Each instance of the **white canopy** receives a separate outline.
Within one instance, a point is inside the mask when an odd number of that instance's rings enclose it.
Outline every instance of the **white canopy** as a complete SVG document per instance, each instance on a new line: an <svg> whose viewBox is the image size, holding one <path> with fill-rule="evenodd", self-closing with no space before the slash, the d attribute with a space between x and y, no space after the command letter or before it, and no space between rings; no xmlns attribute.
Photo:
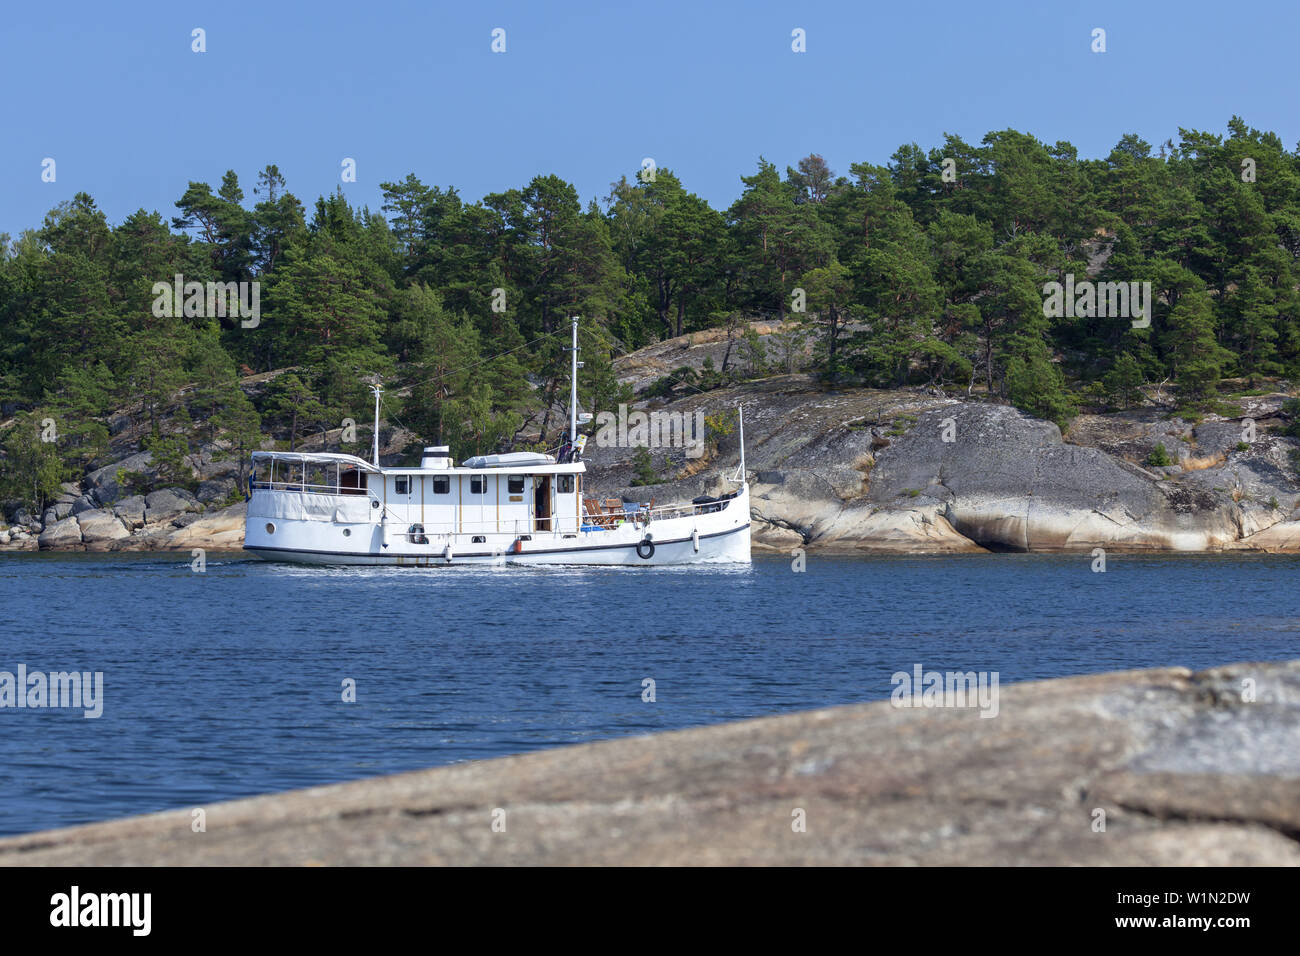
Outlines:
<svg viewBox="0 0 1300 956"><path fill-rule="evenodd" d="M327 464L350 465L369 472L379 472L372 464L355 456L338 453L311 453L276 451L259 451L252 452L252 460L272 460L300 464Z"/></svg>

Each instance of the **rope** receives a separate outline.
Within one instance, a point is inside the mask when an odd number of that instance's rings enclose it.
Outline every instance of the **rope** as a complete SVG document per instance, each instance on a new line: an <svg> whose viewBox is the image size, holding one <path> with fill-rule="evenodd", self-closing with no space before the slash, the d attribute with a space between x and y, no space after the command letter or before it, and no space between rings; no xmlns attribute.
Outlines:
<svg viewBox="0 0 1300 956"><path fill-rule="evenodd" d="M545 334L533 340L515 348L489 357L462 367L443 372L431 378L418 382L412 382L393 386L394 391L417 387L419 385L441 380L449 376L483 365L532 346L547 339L560 334L560 329L554 332Z"/></svg>

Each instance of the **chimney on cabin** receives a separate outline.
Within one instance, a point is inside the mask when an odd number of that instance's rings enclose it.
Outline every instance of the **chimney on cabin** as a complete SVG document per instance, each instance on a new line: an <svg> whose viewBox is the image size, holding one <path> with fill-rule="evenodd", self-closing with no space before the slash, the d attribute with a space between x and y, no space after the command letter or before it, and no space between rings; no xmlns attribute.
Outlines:
<svg viewBox="0 0 1300 956"><path fill-rule="evenodd" d="M420 465L421 469L444 470L452 467L449 451L449 446L439 445L437 446L428 446L424 448Z"/></svg>

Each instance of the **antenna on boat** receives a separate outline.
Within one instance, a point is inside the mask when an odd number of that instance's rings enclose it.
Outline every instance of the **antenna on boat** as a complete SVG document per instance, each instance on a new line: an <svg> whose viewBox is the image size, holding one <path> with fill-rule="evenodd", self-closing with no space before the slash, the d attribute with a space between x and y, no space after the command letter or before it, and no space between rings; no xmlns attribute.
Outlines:
<svg viewBox="0 0 1300 956"><path fill-rule="evenodd" d="M740 456L740 462L736 474L732 476L732 481L744 483L746 476L743 413L743 404L738 406L739 426Z"/></svg>
<svg viewBox="0 0 1300 956"><path fill-rule="evenodd" d="M571 446L576 446L577 440L577 409L578 369L584 364L578 361L578 330L579 316L572 316L572 346L570 350L572 355L570 416L570 433L569 440Z"/></svg>
<svg viewBox="0 0 1300 956"><path fill-rule="evenodd" d="M375 467L379 467L379 421L380 405L382 390L382 385L377 384L369 386L375 397L374 433L373 436L373 462Z"/></svg>

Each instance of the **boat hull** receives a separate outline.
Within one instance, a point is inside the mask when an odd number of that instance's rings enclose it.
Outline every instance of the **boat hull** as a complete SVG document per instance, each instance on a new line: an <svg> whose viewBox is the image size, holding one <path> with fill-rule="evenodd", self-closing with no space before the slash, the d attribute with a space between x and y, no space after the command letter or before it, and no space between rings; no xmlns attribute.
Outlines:
<svg viewBox="0 0 1300 956"><path fill-rule="evenodd" d="M626 523L615 528L567 533L535 532L529 535L485 534L476 543L466 534L437 534L432 527L419 543L385 532L380 524L290 517L270 499L254 497L246 524L244 549L267 560L305 564L434 567L465 565L549 565L656 566L707 563L750 563L751 534L747 487L720 510L700 509L699 513L654 520L647 524Z"/></svg>
<svg viewBox="0 0 1300 956"><path fill-rule="evenodd" d="M696 552L693 539L655 542L655 552L648 558L639 556L636 542L617 545L603 545L510 553L453 554L450 559L440 554L419 555L328 552L283 548L244 546L246 550L267 560L316 565L363 565L429 567L465 565L548 565L653 566L704 563L750 563L750 524L746 524L731 531L701 538Z"/></svg>

